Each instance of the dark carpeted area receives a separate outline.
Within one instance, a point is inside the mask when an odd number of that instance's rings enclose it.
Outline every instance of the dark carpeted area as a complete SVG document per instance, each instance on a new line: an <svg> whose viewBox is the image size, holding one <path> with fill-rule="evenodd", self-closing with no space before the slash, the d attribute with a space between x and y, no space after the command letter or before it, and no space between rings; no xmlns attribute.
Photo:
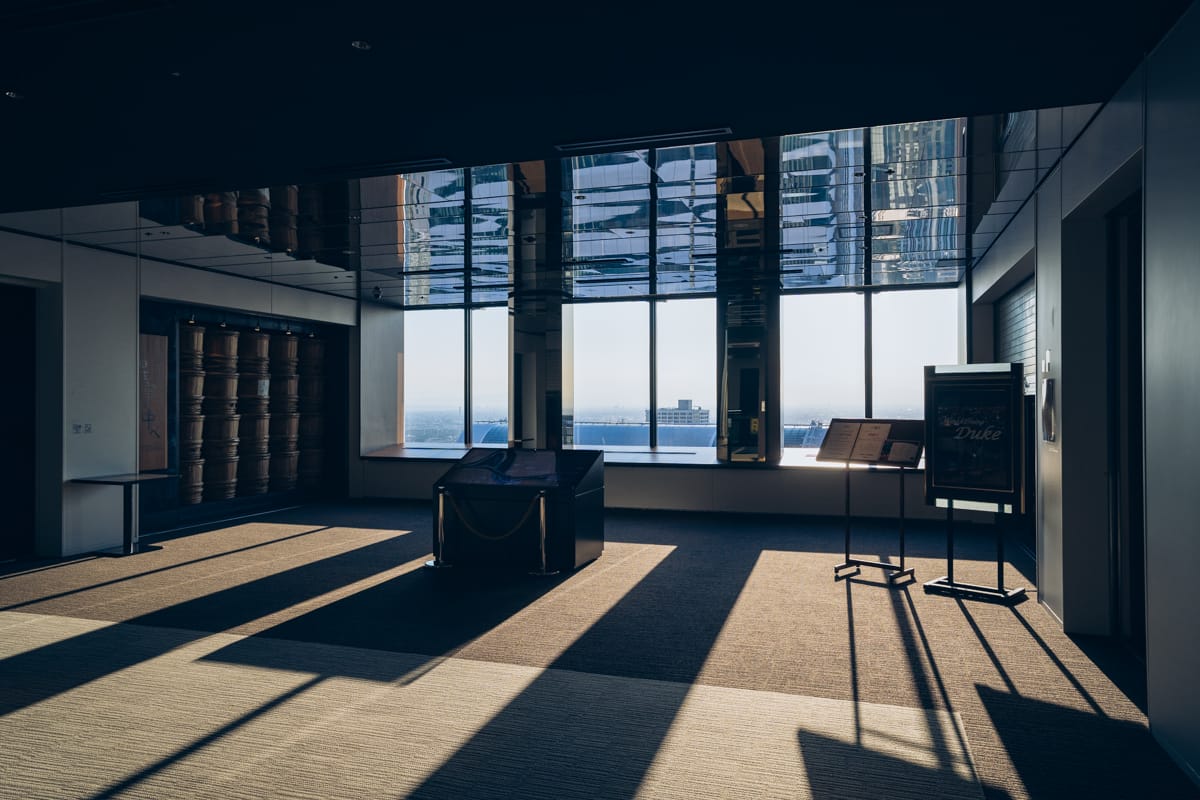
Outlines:
<svg viewBox="0 0 1200 800"><path fill-rule="evenodd" d="M1009 547L1008 582L1028 587L1031 598L1013 608L926 594L920 584L945 573L945 537L940 524L909 523L908 556L918 581L892 588L874 568L846 581L832 579L843 550L841 521L612 510L606 518L606 549L600 559L572 573L546 578L458 569L434 572L420 567L431 550L429 507L419 503L368 502L298 508L207 530L158 537L155 549L127 558L97 557L10 565L0 577L0 611L120 623L18 651L0 663L0 710L8 716L217 632L243 635L203 657L209 663L380 681L408 680L445 658L546 669L413 794L424 797L469 786L471 773L488 760L491 737L562 693L561 671L585 674L597 693L587 706L614 719L628 717L630 698L606 697L598 687L610 678L660 682L641 708L637 738L621 744L624 761L594 775L597 797L624 797L645 781L691 686L718 687L851 703L956 712L963 732L943 733L945 751L970 750L985 797L1197 798L1200 792L1153 741L1143 712L1098 664L1130 681L1128 665L1098 642L1075 643L1036 601L1032 563L1022 547ZM964 525L958 530L958 579L987 585L995 580L992 528ZM854 785L855 746L824 741L818 733L800 731L797 746L806 753L819 744L847 769L835 777L810 771L809 796L842 796L821 786ZM855 556L895 561L897 531L887 522L855 522ZM413 655L399 669L382 659L337 659L296 642ZM536 733L546 744L575 734L569 713ZM871 761L884 772L862 778L863 796L878 793L887 762ZM135 625L167 631L141 639Z"/></svg>

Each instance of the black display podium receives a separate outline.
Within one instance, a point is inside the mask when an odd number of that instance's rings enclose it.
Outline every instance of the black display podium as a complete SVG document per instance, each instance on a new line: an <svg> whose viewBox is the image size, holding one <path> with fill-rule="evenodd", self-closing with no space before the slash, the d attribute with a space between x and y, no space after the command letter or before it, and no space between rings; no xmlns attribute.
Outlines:
<svg viewBox="0 0 1200 800"><path fill-rule="evenodd" d="M603 452L596 450L549 450L472 448L433 485L433 560L427 563L430 567L479 566L526 569L541 574L572 570L600 556L604 541L604 501Z"/></svg>

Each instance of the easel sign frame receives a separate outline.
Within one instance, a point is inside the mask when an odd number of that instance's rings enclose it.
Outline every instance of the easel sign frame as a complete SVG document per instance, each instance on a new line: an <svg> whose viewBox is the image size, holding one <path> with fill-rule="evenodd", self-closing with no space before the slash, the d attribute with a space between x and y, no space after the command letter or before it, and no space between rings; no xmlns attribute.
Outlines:
<svg viewBox="0 0 1200 800"><path fill-rule="evenodd" d="M904 478L906 469L917 468L922 456L925 437L923 420L835 418L831 421L815 460L843 463L845 482L845 544L844 561L834 567L834 581L860 574L863 565L883 569L888 581L893 582L902 577L914 578L914 570L906 566L905 543L905 501ZM899 469L899 565L851 558L850 463ZM853 568L853 572L841 572Z"/></svg>
<svg viewBox="0 0 1200 800"><path fill-rule="evenodd" d="M947 574L924 584L925 592L1012 604L1024 598L1026 589L1004 587L1004 528L996 525L997 581L994 587L956 581L954 575L954 501L994 503L998 514L1024 507L1024 487L1022 483L1023 414L1022 403L1024 389L1023 364L1014 363L925 366L925 407L926 455L925 488L926 504L935 505L941 500L947 503Z"/></svg>

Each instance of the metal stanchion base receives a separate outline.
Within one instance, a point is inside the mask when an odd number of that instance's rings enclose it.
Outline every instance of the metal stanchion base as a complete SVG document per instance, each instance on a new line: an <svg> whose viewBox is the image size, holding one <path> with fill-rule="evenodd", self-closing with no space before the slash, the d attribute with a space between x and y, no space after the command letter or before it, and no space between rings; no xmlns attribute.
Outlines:
<svg viewBox="0 0 1200 800"><path fill-rule="evenodd" d="M447 562L441 561L437 559L432 559L425 562L424 567L434 569L444 569L449 568L453 565Z"/></svg>
<svg viewBox="0 0 1200 800"><path fill-rule="evenodd" d="M1014 604L1025 598L1026 594L1025 588L1004 589L957 582L949 582L948 577L944 576L938 579L924 583L924 592L950 596L956 596L1008 605Z"/></svg>
<svg viewBox="0 0 1200 800"><path fill-rule="evenodd" d="M861 566L877 567L885 571L888 582L893 583L903 575L915 581L913 568L902 568L898 565L864 560L851 559L834 566L834 577L835 581L852 577L861 574ZM840 570L853 568L854 572L841 573Z"/></svg>
<svg viewBox="0 0 1200 800"><path fill-rule="evenodd" d="M535 570L531 570L528 574L535 576L551 576L559 574L559 570L549 570L537 569Z"/></svg>

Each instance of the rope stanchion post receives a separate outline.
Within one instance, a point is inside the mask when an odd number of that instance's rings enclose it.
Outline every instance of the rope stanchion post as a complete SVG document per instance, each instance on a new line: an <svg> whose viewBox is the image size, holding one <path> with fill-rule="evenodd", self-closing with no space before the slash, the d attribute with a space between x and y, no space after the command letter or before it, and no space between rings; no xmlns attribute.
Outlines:
<svg viewBox="0 0 1200 800"><path fill-rule="evenodd" d="M542 489L538 494L537 498L539 510L539 548L540 564L539 569L530 572L531 575L546 576L557 574L558 570L547 570L546 547L546 492Z"/></svg>
<svg viewBox="0 0 1200 800"><path fill-rule="evenodd" d="M452 566L444 558L444 547L445 537L444 533L446 488L439 485L438 490L437 531L437 551L434 558L425 563L425 567L437 569L446 568Z"/></svg>

